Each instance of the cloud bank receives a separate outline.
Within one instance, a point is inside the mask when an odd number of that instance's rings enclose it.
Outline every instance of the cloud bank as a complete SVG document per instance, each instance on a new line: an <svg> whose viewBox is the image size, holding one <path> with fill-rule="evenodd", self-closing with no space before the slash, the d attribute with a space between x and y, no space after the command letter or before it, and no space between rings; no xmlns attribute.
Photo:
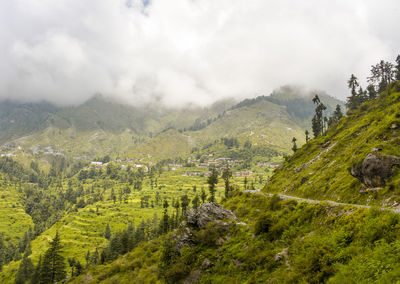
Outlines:
<svg viewBox="0 0 400 284"><path fill-rule="evenodd" d="M400 51L400 35L397 31L400 23L400 6L396 0L374 1L370 0L338 1L318 0L299 1L281 0L124 0L14 0L0 2L0 97L28 101L46 100L61 105L81 103L96 93L125 100L133 104L158 101L169 106L179 106L193 102L204 105L225 97L235 97L239 98L269 93L275 88L285 84L299 84L315 89L321 89L341 99L347 97L346 81L352 72L362 78L367 76L371 65L380 59L393 60Z"/></svg>

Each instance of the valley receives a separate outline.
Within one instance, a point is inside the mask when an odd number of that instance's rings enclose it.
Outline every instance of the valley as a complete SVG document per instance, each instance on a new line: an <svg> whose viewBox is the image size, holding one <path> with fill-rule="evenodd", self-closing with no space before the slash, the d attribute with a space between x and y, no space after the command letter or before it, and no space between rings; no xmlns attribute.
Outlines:
<svg viewBox="0 0 400 284"><path fill-rule="evenodd" d="M351 173L351 167L364 159L372 148L383 154L399 155L393 143L398 137L397 122L398 93L391 93L364 104L362 110L353 111L316 139L306 138L302 128L307 121L293 120L288 100L300 101L292 95L278 99L278 95L247 100L225 110L207 123L182 129L170 126L156 134L143 132L140 136L131 128L114 133L106 129L81 130L69 127L62 129L54 125L3 144L0 165L2 180L2 260L1 283L13 283L35 275L55 239L60 237L60 254L67 262L63 272L72 283L130 283L133 278L138 283L175 283L183 281L222 283L236 279L237 283L266 281L291 282L300 277L306 282L325 282L340 283L344 278L370 279L360 262L367 254L377 261L375 254L395 246L397 230L392 228L400 219L397 207L397 170L381 190L367 190ZM203 210L215 201L231 211L235 219L224 223L215 220L203 227L188 225L186 219L193 210ZM299 148L293 155L293 136ZM394 256L381 262L390 263L398 259ZM381 224L373 230L365 224ZM360 252L361 245L368 245L369 250ZM368 126L379 120L382 127ZM270 101L285 101L286 107ZM367 136L376 138L363 143ZM21 268L28 264L26 272L22 273ZM344 150L352 152L351 160ZM374 243L383 238L385 243Z"/></svg>

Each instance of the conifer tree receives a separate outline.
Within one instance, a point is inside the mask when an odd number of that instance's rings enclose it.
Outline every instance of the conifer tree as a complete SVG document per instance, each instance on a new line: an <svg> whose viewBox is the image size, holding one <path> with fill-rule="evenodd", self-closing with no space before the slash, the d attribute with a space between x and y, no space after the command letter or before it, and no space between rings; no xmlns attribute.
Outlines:
<svg viewBox="0 0 400 284"><path fill-rule="evenodd" d="M163 206L164 210L163 215L163 219L161 225L161 232L165 234L166 232L167 234L169 226L169 222L168 209L169 205L167 201L168 200L164 200Z"/></svg>
<svg viewBox="0 0 400 284"><path fill-rule="evenodd" d="M52 283L63 280L66 276L65 267L66 266L64 257L61 255L61 251L62 247L60 242L60 238L58 232L57 232L54 239L50 243L50 248L46 251L42 261L40 277L40 283Z"/></svg>
<svg viewBox="0 0 400 284"><path fill-rule="evenodd" d="M196 209L198 208L199 204L199 196L196 194L192 201L193 208Z"/></svg>
<svg viewBox="0 0 400 284"><path fill-rule="evenodd" d="M347 83L348 84L348 88L351 90L351 94L350 97L347 98L346 106L351 110L356 109L362 102L362 101L359 94L356 89L359 85L357 77L356 77L353 73Z"/></svg>
<svg viewBox="0 0 400 284"><path fill-rule="evenodd" d="M313 101L313 103L317 105L315 110L315 114L313 118L312 119L312 128L314 136L314 138L315 138L324 132L324 122L323 113L326 109L326 107L320 100L317 94L315 96L312 101Z"/></svg>
<svg viewBox="0 0 400 284"><path fill-rule="evenodd" d="M229 199L231 187L230 184L230 178L232 177L232 173L228 167L223 173L222 176L223 179L225 184L225 197Z"/></svg>
<svg viewBox="0 0 400 284"><path fill-rule="evenodd" d="M181 199L182 215L183 216L187 215L186 214L187 208L189 205L190 201L187 195L186 194L182 196Z"/></svg>
<svg viewBox="0 0 400 284"><path fill-rule="evenodd" d="M396 59L396 67L395 65L396 70L396 74L395 79L398 81L400 81L400 55L398 55Z"/></svg>
<svg viewBox="0 0 400 284"><path fill-rule="evenodd" d="M201 197L202 203L203 205L205 201L207 196L203 187L201 191Z"/></svg>
<svg viewBox="0 0 400 284"><path fill-rule="evenodd" d="M298 148L297 147L296 140L297 142L297 140L294 136L292 140L293 145L292 149L294 153L296 152Z"/></svg>
<svg viewBox="0 0 400 284"><path fill-rule="evenodd" d="M33 273L35 269L34 265L32 263L31 259L29 258L27 253L25 253L21 262L17 273L15 277L15 283L18 284L22 284L26 282L27 280L31 279Z"/></svg>
<svg viewBox="0 0 400 284"><path fill-rule="evenodd" d="M375 89L375 86L371 84L370 83L367 87L367 89L368 99L371 100L375 99L377 97L377 93Z"/></svg>
<svg viewBox="0 0 400 284"><path fill-rule="evenodd" d="M42 260L42 256L40 255L38 263L33 272L30 283L33 284L37 284L41 283L41 278Z"/></svg>
<svg viewBox="0 0 400 284"><path fill-rule="evenodd" d="M215 191L216 191L215 187L218 182L218 173L216 169L214 168L212 168L211 173L211 175L209 176L207 181L209 185L210 196L209 201L211 202L215 202Z"/></svg>
<svg viewBox="0 0 400 284"><path fill-rule="evenodd" d="M307 143L308 142L310 138L309 137L309 131L307 130L305 130L305 134L306 138L305 136L306 142Z"/></svg>
<svg viewBox="0 0 400 284"><path fill-rule="evenodd" d="M343 113L342 113L340 105L337 105L335 110L330 118L329 117L328 123L328 127L329 127L334 124L338 122L339 122L339 120L343 117Z"/></svg>
<svg viewBox="0 0 400 284"><path fill-rule="evenodd" d="M111 236L111 230L108 222L107 225L108 226L106 226L104 235L107 240L109 240Z"/></svg>

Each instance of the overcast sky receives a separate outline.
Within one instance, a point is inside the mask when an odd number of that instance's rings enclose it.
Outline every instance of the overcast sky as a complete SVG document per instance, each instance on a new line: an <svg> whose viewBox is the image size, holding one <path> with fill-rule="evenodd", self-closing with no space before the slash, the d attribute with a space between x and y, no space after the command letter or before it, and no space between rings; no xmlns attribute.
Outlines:
<svg viewBox="0 0 400 284"><path fill-rule="evenodd" d="M44 99L59 104L72 104L81 103L96 93L125 99L132 103L158 100L168 105L181 105L191 102L206 104L221 98L233 96L238 98L269 94L276 88L285 84L300 84L312 89L321 89L336 97L343 99L347 96L346 81L352 72L360 78L367 77L371 65L382 59L393 61L400 50L400 4L398 0L307 0L303 1L283 0L124 0L1 0L0 8L0 98L10 98L33 101Z"/></svg>

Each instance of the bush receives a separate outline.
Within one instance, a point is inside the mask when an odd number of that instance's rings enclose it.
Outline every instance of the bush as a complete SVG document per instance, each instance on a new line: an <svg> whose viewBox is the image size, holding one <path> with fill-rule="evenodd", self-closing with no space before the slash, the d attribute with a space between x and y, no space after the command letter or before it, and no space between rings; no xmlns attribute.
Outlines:
<svg viewBox="0 0 400 284"><path fill-rule="evenodd" d="M274 220L273 216L271 214L267 213L267 214L260 216L257 220L255 224L255 234L258 235L265 233L269 233L271 228L274 224L275 223Z"/></svg>

